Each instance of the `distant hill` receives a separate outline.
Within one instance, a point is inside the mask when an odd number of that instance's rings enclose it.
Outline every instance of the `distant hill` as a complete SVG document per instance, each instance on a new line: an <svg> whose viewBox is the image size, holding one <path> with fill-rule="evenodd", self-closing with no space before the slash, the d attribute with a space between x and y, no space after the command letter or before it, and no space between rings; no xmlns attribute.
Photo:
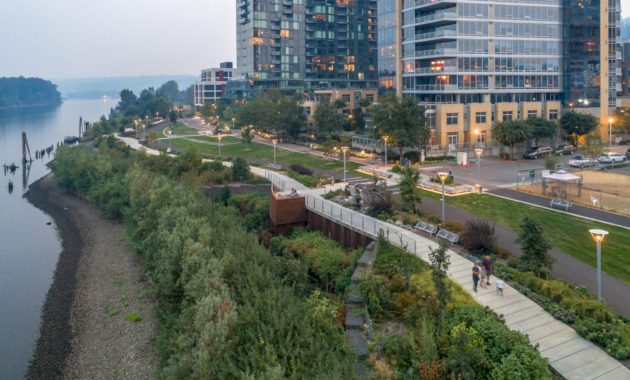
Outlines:
<svg viewBox="0 0 630 380"><path fill-rule="evenodd" d="M0 80L0 109L40 106L55 106L61 104L61 95L57 90L57 86L50 81L39 78L9 77L2 77Z"/></svg>
<svg viewBox="0 0 630 380"><path fill-rule="evenodd" d="M117 98L121 90L125 89L129 89L138 94L144 89L150 87L157 88L164 83L170 80L175 80L182 91L199 79L191 75L157 75L155 76L116 77L81 78L65 79L56 79L55 81L58 85L63 97L68 98L75 98L90 99L99 98L104 95Z"/></svg>

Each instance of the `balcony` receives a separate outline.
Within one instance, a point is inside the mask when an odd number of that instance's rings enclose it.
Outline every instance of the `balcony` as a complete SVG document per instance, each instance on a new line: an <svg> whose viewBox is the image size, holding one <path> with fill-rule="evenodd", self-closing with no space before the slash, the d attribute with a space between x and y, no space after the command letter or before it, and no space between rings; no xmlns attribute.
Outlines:
<svg viewBox="0 0 630 380"><path fill-rule="evenodd" d="M429 9L433 7L437 7L441 5L448 4L455 4L457 0L406 0L404 6L404 10L415 9Z"/></svg>
<svg viewBox="0 0 630 380"><path fill-rule="evenodd" d="M437 75L441 75L445 73L453 73L457 72L457 67L455 66L444 66L439 70L436 69L438 68L416 68L415 70L411 71L405 71L404 75L405 74L414 74Z"/></svg>
<svg viewBox="0 0 630 380"><path fill-rule="evenodd" d="M427 25L437 23L441 23L453 21L456 21L457 17L457 13L452 11L445 11L418 17L416 17L415 22L416 25Z"/></svg>
<svg viewBox="0 0 630 380"><path fill-rule="evenodd" d="M426 85L418 85L414 86L413 90L418 91L454 91L458 89L458 86L455 84L428 84Z"/></svg>
<svg viewBox="0 0 630 380"><path fill-rule="evenodd" d="M452 56L456 56L457 54L457 49L453 48L447 48L445 49L432 49L428 50L416 51L415 54L411 55L406 55L405 58L412 57L430 57L434 56L439 57Z"/></svg>
<svg viewBox="0 0 630 380"><path fill-rule="evenodd" d="M433 40L451 40L457 38L457 31L453 30L444 30L440 31L417 34L412 38L403 42L423 42Z"/></svg>

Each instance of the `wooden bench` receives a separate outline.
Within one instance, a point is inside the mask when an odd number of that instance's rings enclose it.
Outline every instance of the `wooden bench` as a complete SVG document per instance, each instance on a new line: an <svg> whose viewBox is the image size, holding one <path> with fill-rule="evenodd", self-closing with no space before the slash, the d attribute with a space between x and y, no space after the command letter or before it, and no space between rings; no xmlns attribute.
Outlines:
<svg viewBox="0 0 630 380"><path fill-rule="evenodd" d="M441 229L437 232L437 236L451 242L451 245L456 244L459 240L459 235L449 231L442 229Z"/></svg>
<svg viewBox="0 0 630 380"><path fill-rule="evenodd" d="M572 202L570 202L570 201L557 198L553 198L550 203L550 207L556 206L563 207L564 207L566 211L572 206Z"/></svg>
<svg viewBox="0 0 630 380"><path fill-rule="evenodd" d="M438 227L430 224L419 221L415 226L416 229L423 231L429 234L431 236L430 237L438 232Z"/></svg>

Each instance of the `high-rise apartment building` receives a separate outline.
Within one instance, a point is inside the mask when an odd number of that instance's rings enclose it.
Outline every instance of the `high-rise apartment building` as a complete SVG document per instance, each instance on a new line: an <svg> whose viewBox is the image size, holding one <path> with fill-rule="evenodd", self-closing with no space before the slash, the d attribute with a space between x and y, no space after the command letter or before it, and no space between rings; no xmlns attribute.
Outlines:
<svg viewBox="0 0 630 380"><path fill-rule="evenodd" d="M383 93L396 91L396 72L399 67L397 42L399 37L399 25L398 21L400 16L399 0L379 0L377 6L378 28L378 81L379 91Z"/></svg>
<svg viewBox="0 0 630 380"><path fill-rule="evenodd" d="M238 74L251 80L254 87L263 89L273 87L291 91L310 91L318 89L363 88L377 88L377 49L376 0L237 0L237 58Z"/></svg>

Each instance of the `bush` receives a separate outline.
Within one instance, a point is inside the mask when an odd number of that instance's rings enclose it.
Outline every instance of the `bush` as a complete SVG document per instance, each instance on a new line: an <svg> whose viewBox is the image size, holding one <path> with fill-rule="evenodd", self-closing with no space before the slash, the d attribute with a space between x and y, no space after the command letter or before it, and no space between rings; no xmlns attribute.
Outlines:
<svg viewBox="0 0 630 380"><path fill-rule="evenodd" d="M482 255L493 254L496 252L497 240L495 232L495 226L489 221L485 219L473 219L467 221L464 228L464 231L461 236L463 247L470 253L476 255Z"/></svg>
<svg viewBox="0 0 630 380"><path fill-rule="evenodd" d="M507 152L502 152L499 154L499 158L505 160L509 160L510 158L510 154Z"/></svg>
<svg viewBox="0 0 630 380"><path fill-rule="evenodd" d="M299 164L293 164L289 165L289 167L291 170L301 175L313 175L314 171L309 168L303 166Z"/></svg>
<svg viewBox="0 0 630 380"><path fill-rule="evenodd" d="M391 171L394 173L401 173L402 170L401 167L397 164L395 165L391 168Z"/></svg>
<svg viewBox="0 0 630 380"><path fill-rule="evenodd" d="M453 176L449 174L446 178L444 182L445 185L452 185L454 182L454 178ZM440 184L442 183L439 177L437 175L435 176L430 178L430 180L431 182Z"/></svg>
<svg viewBox="0 0 630 380"><path fill-rule="evenodd" d="M238 157L233 161L232 166L232 179L235 181L239 181L241 182L249 180L252 176L249 166L244 158Z"/></svg>
<svg viewBox="0 0 630 380"><path fill-rule="evenodd" d="M415 163L415 162L419 162L421 157L421 152L417 151L406 151L402 156L402 157L407 159Z"/></svg>

